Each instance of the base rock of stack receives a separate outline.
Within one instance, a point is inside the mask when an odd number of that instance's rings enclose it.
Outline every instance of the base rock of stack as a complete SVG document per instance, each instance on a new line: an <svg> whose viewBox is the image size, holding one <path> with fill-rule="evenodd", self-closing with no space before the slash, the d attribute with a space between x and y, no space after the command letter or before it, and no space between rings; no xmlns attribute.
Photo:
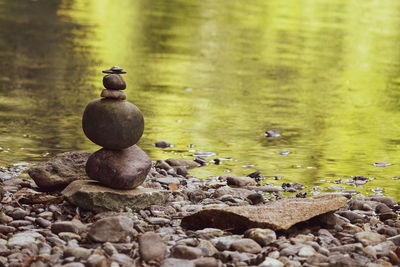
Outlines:
<svg viewBox="0 0 400 267"><path fill-rule="evenodd" d="M110 211L117 211L128 207L134 211L138 211L149 207L152 205L162 205L168 198L170 193L165 190L161 190L146 188L137 188L129 190L118 190L102 186L99 182L90 180L79 180L73 182L62 191L62 193L70 203L78 206L83 209L97 212Z"/></svg>
<svg viewBox="0 0 400 267"><path fill-rule="evenodd" d="M150 170L152 162L145 152L136 145L130 147L122 150L112 150L104 148L101 149L92 154L89 158L86 165L86 173L91 179L96 180L109 187L119 189L132 189L142 184Z"/></svg>

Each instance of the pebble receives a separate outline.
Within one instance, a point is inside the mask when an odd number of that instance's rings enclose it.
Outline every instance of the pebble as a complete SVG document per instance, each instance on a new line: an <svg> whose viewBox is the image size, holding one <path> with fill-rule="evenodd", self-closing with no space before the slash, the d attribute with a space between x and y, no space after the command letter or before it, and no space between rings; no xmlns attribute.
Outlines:
<svg viewBox="0 0 400 267"><path fill-rule="evenodd" d="M210 241L206 240L200 239L199 243L197 247L201 249L202 251L202 255L205 256L212 256L219 252L218 251Z"/></svg>
<svg viewBox="0 0 400 267"><path fill-rule="evenodd" d="M167 258L169 259L166 259L162 262L161 267L195 267L195 266L194 262L188 260L172 258Z"/></svg>
<svg viewBox="0 0 400 267"><path fill-rule="evenodd" d="M312 246L305 246L303 247L299 250L298 255L302 257L310 257L314 255L315 255L316 251L315 250Z"/></svg>
<svg viewBox="0 0 400 267"><path fill-rule="evenodd" d="M58 235L61 239L65 241L76 240L80 241L81 239L80 235L70 232L62 232L58 233Z"/></svg>
<svg viewBox="0 0 400 267"><path fill-rule="evenodd" d="M233 242L231 245L231 249L232 249L239 252L253 253L251 254L259 253L262 249L262 248L258 243L251 239L247 238L244 238Z"/></svg>
<svg viewBox="0 0 400 267"><path fill-rule="evenodd" d="M264 267L282 267L285 265L282 262L276 259L270 257L266 257L264 260L259 266Z"/></svg>
<svg viewBox="0 0 400 267"><path fill-rule="evenodd" d="M369 246L369 245L373 246L381 243L385 241L386 240L385 236L384 236L380 234L368 231L363 231L365 232L359 232L355 234L355 236L356 240L360 242L365 246Z"/></svg>
<svg viewBox="0 0 400 267"><path fill-rule="evenodd" d="M244 237L252 239L262 246L266 246L270 244L276 240L276 233L272 230L268 229L256 228L255 228L247 230L244 234Z"/></svg>
<svg viewBox="0 0 400 267"><path fill-rule="evenodd" d="M18 227L32 225L32 222L31 222L27 220L15 220L11 222L10 221L9 225L15 227L20 228Z"/></svg>
<svg viewBox="0 0 400 267"><path fill-rule="evenodd" d="M160 182L158 183L168 185L171 184L175 184L179 185L180 184L180 180L178 178L170 177L162 177L164 178L160 178L156 179L156 182Z"/></svg>
<svg viewBox="0 0 400 267"><path fill-rule="evenodd" d="M222 236L224 233L222 230L214 228L205 228L201 230L197 230L195 233L196 237L203 239L209 240L213 238Z"/></svg>
<svg viewBox="0 0 400 267"><path fill-rule="evenodd" d="M264 203L264 196L262 194L258 193L254 193L249 195L248 194L247 198L250 202L252 205L256 205L259 204Z"/></svg>
<svg viewBox="0 0 400 267"><path fill-rule="evenodd" d="M11 226L4 225L0 225L0 233L5 234L11 233L16 231L16 228Z"/></svg>
<svg viewBox="0 0 400 267"><path fill-rule="evenodd" d="M195 260L193 262L195 266L196 267L217 267L221 266L221 262L216 259L212 257L203 257Z"/></svg>
<svg viewBox="0 0 400 267"><path fill-rule="evenodd" d="M221 236L223 237L219 237L212 239L212 241L213 245L220 251L229 250L231 247L232 243L241 238L239 237L241 236Z"/></svg>
<svg viewBox="0 0 400 267"><path fill-rule="evenodd" d="M38 214L38 218L39 217L47 219L52 219L53 217L53 212L47 211L43 212L42 212Z"/></svg>
<svg viewBox="0 0 400 267"><path fill-rule="evenodd" d="M60 233L61 232L70 232L78 234L86 230L86 226L81 222L77 220L74 220L70 221L62 221L54 222L51 226L51 231L56 234Z"/></svg>
<svg viewBox="0 0 400 267"><path fill-rule="evenodd" d="M94 254L92 255L90 255L86 262L86 267L108 267L109 265L106 257L102 255Z"/></svg>
<svg viewBox="0 0 400 267"><path fill-rule="evenodd" d="M400 233L399 235L393 236L388 238L387 240L393 242L395 245L400 246Z"/></svg>
<svg viewBox="0 0 400 267"><path fill-rule="evenodd" d="M52 224L51 221L47 220L43 218L36 218L35 221L37 224L43 228L47 228Z"/></svg>
<svg viewBox="0 0 400 267"><path fill-rule="evenodd" d="M12 217L8 216L3 212L0 212L0 222L4 224L6 224L12 221L13 219Z"/></svg>
<svg viewBox="0 0 400 267"><path fill-rule="evenodd" d="M44 237L40 234L36 232L32 231L24 231L26 232L21 232L17 233L10 238L7 243L8 248L9 247L26 247L34 243L38 240L44 241Z"/></svg>
<svg viewBox="0 0 400 267"><path fill-rule="evenodd" d="M135 266L134 260L130 257L127 255L119 253L115 254L113 254L113 256L109 259L116 262L122 266Z"/></svg>
<svg viewBox="0 0 400 267"><path fill-rule="evenodd" d="M125 216L112 216L114 217L109 217L99 220L90 226L88 231L88 235L93 241L98 242L123 242L132 237L135 233L133 230L134 221L130 218Z"/></svg>
<svg viewBox="0 0 400 267"><path fill-rule="evenodd" d="M138 237L139 249L139 253L142 260L146 261L150 261L155 260L160 262L164 257L166 253L167 249L167 247L164 243L160 235L156 233L152 232L147 232Z"/></svg>
<svg viewBox="0 0 400 267"><path fill-rule="evenodd" d="M174 246L171 250L171 255L173 258L177 258L191 260L199 258L202 254L202 250L199 248L192 247L180 245L176 245L178 246Z"/></svg>
<svg viewBox="0 0 400 267"><path fill-rule="evenodd" d="M28 213L28 212L24 210L21 208L16 208L9 214L13 219L18 220L22 219L29 214Z"/></svg>
<svg viewBox="0 0 400 267"><path fill-rule="evenodd" d="M113 254L117 254L118 252L118 251L113 244L109 242L104 242L106 243L103 243L102 247L104 251L107 255L112 256Z"/></svg>
<svg viewBox="0 0 400 267"><path fill-rule="evenodd" d="M158 141L153 145L156 147L160 148L164 148L173 147L174 145L167 141L161 140L159 141Z"/></svg>
<svg viewBox="0 0 400 267"><path fill-rule="evenodd" d="M88 259L92 252L90 249L87 249L82 247L76 246L78 247L67 247L64 251L64 257L68 257L73 256L75 259L80 260L84 260Z"/></svg>

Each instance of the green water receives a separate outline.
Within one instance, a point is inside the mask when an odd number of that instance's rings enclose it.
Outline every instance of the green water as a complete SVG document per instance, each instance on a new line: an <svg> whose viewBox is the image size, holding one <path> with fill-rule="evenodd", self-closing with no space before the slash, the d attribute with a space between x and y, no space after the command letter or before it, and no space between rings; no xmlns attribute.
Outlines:
<svg viewBox="0 0 400 267"><path fill-rule="evenodd" d="M139 144L153 160L184 156L190 158L194 151L208 151L216 153L216 157L231 157L233 161L225 161L192 171L198 177L217 176L229 171L238 175L244 175L260 169L270 183L297 181L307 185L307 190L318 185L327 188L338 178L344 179L357 174L376 178L357 190L372 195L371 189L384 188L384 194L400 199L400 181L391 178L400 174L400 4L398 0L374 1L323 0L285 1L278 0L228 1L205 0L201 1L175 0L171 1L41 0L0 0L0 165L4 166L20 162L40 162L57 153L71 150L94 151L100 148L86 139L81 129L81 115L86 104L101 93L103 70L117 64L126 70L128 100L136 104L144 113L146 126L144 135ZM165 152L153 146L157 140L166 140L176 145ZM282 136L268 140L263 133L270 129L277 129ZM372 164L378 161L391 162L391 166L380 168ZM284 157L277 152L288 149L290 154ZM272 180L275 174L283 178L279 181Z"/></svg>

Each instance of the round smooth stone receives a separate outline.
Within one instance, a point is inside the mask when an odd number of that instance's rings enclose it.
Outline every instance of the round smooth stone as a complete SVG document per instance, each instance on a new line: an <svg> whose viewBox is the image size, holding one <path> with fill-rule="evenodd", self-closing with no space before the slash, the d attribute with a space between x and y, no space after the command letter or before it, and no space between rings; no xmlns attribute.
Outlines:
<svg viewBox="0 0 400 267"><path fill-rule="evenodd" d="M103 77L103 84L106 89L115 90L122 90L126 89L126 83L124 79L120 75L116 74L111 74Z"/></svg>
<svg viewBox="0 0 400 267"><path fill-rule="evenodd" d="M91 141L102 147L110 149L122 149L127 148L137 143L143 134L144 128L144 120L141 111L133 104L127 101L105 98L92 100L86 107L82 119L82 127L85 134Z"/></svg>
<svg viewBox="0 0 400 267"><path fill-rule="evenodd" d="M104 89L101 94L101 97L109 98L114 99L125 100L126 98L126 94L123 92L118 90L114 90Z"/></svg>
<svg viewBox="0 0 400 267"><path fill-rule="evenodd" d="M130 147L122 150L112 150L103 148L97 151L90 156L86 164L86 174L92 179L96 180L109 187L117 189L132 189L142 184L150 170L152 162L145 152L136 145Z"/></svg>

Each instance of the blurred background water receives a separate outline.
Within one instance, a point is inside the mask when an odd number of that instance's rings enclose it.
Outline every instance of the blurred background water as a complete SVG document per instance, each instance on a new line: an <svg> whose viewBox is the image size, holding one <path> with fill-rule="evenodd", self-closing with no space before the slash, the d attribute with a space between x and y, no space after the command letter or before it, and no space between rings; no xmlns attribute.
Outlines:
<svg viewBox="0 0 400 267"><path fill-rule="evenodd" d="M174 157L193 158L192 154L199 151L215 152L215 156L207 158L233 158L190 172L201 178L229 173L245 175L259 169L269 182L277 184L296 181L305 184L308 190L314 186L323 186L327 192L335 180L360 175L376 178L357 189L366 195L378 190L399 200L400 189L400 150L400 2L396 0L375 1L319 0L284 1L277 0L229 1L204 0L200 1L179 0L161 1L149 0L121 1L99 0L0 0L0 165L5 166L22 162L37 163L63 151L94 151L100 148L85 137L81 129L81 118L85 105L100 94L102 87L102 70L117 65L125 69L128 100L136 104L144 114L146 126L144 134L138 145L144 149L153 160ZM174 144L174 148L162 150L152 145L159 140L166 140ZM278 138L266 138L264 133L271 129L281 132ZM372 164L379 161L393 163L386 167L377 167ZM277 175L283 177L278 182L271 178ZM286 149L291 153L278 153Z"/></svg>

